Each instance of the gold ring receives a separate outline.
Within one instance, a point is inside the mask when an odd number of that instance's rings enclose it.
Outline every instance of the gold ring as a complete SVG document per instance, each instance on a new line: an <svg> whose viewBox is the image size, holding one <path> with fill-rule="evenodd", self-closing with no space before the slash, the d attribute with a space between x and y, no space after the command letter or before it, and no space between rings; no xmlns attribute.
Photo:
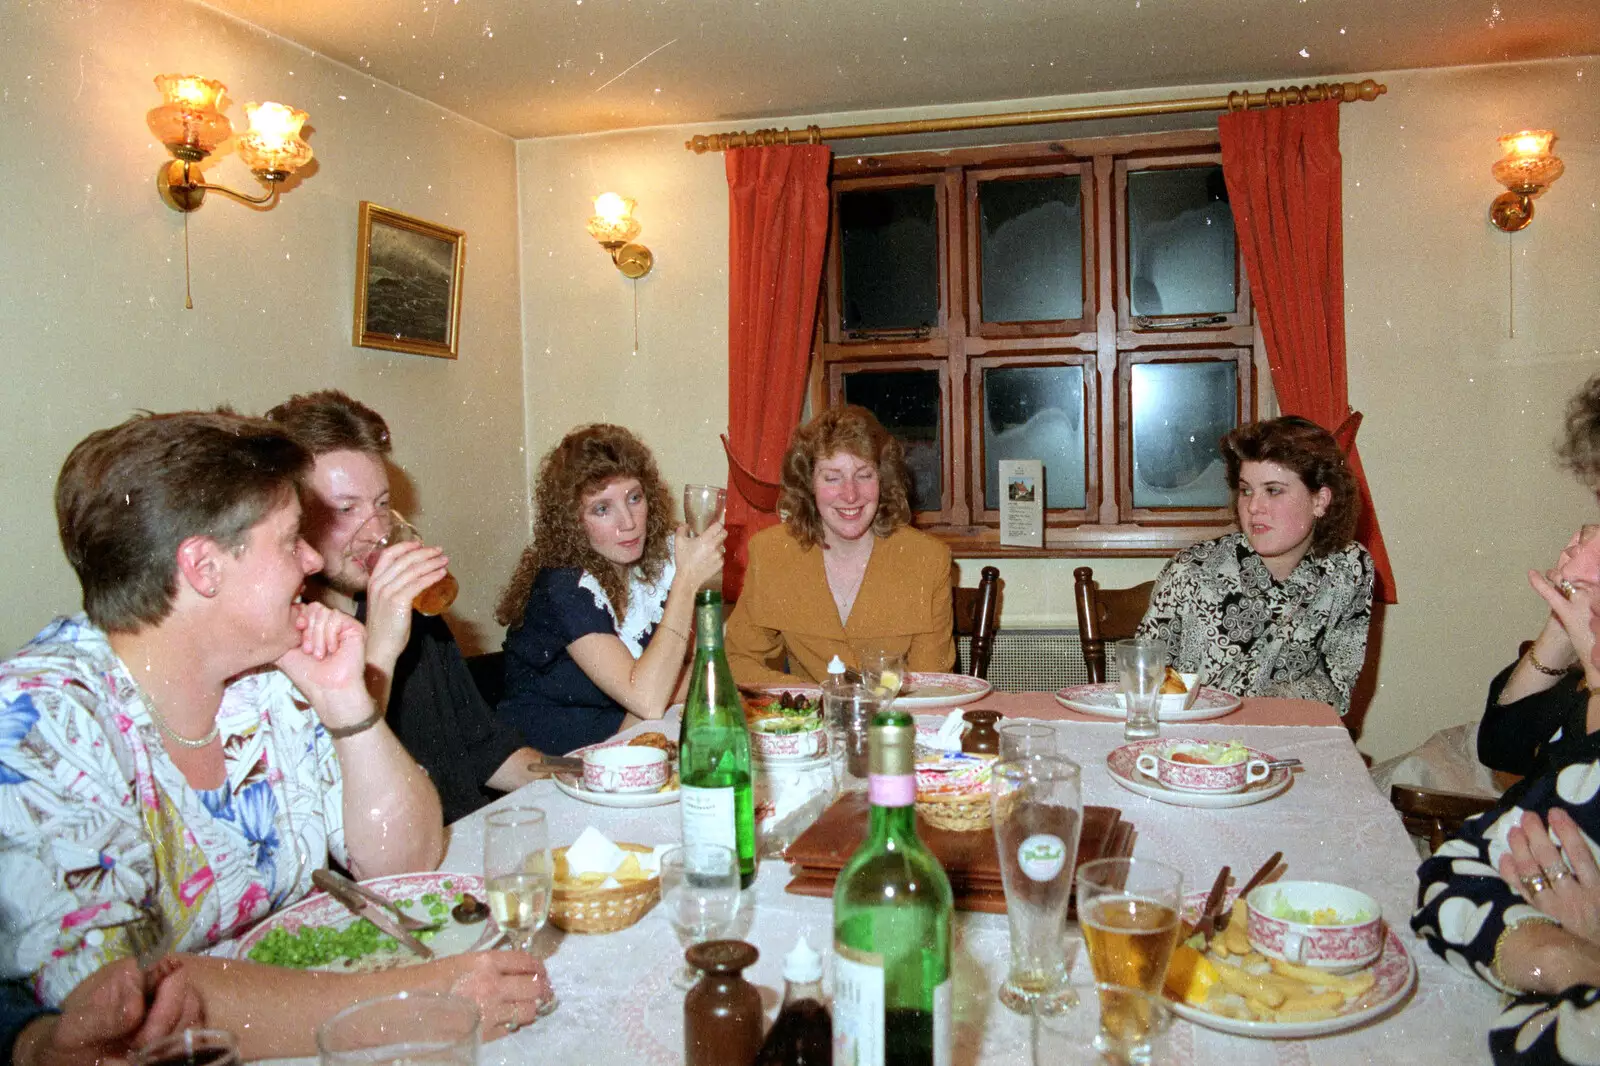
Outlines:
<svg viewBox="0 0 1600 1066"><path fill-rule="evenodd" d="M1549 883L1553 884L1573 875L1566 866L1562 866L1554 871L1545 871L1545 875L1548 879Z"/></svg>
<svg viewBox="0 0 1600 1066"><path fill-rule="evenodd" d="M1532 894L1536 895L1545 890L1548 886L1545 878L1541 874L1538 873L1521 878L1521 882Z"/></svg>

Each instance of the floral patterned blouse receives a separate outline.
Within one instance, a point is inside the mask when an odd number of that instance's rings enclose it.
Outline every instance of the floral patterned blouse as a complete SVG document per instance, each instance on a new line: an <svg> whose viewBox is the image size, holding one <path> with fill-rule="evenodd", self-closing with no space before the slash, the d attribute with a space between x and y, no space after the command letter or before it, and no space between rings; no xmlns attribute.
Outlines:
<svg viewBox="0 0 1600 1066"><path fill-rule="evenodd" d="M342 818L342 777L332 744L304 697L274 668L236 678L225 691L217 720L223 743L225 783L215 790L193 789L169 759L141 692L103 633L80 615L56 620L0 667L0 929L0 969L4 976L31 978L41 1001L56 1005L79 981L107 961L145 951L201 951L309 892L311 873L331 856L346 862Z"/></svg>
<svg viewBox="0 0 1600 1066"><path fill-rule="evenodd" d="M1374 584L1374 567L1369 553L1357 543L1326 556L1305 556L1284 582L1277 581L1241 532L1184 548L1159 575L1137 635L1165 641L1175 670L1200 673L1205 684L1242 696L1284 696L1331 703L1342 716L1349 711L1352 687L1364 663Z"/></svg>

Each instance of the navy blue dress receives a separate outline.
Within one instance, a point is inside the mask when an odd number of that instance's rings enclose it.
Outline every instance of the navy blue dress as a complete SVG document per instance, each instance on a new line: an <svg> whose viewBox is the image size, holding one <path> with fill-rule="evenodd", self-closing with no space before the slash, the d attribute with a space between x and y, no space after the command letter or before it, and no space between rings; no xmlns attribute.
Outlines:
<svg viewBox="0 0 1600 1066"><path fill-rule="evenodd" d="M526 742L544 753L561 754L611 737L620 727L626 711L596 685L568 653L569 644L588 634L607 633L620 637L637 660L662 617L674 569L669 562L660 580L651 585L634 576L627 615L620 623L597 581L580 568L547 568L536 574L520 625L508 630L504 643L506 689L498 708L501 719L519 730Z"/></svg>

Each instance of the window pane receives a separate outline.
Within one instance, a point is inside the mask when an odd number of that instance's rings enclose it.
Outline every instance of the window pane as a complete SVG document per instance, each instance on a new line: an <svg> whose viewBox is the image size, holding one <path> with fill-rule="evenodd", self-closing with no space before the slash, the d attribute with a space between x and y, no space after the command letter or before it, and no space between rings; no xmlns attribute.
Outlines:
<svg viewBox="0 0 1600 1066"><path fill-rule="evenodd" d="M938 308L937 216L934 187L926 185L896 189L843 192L839 198L843 315L844 329L861 330L930 327L937 323Z"/></svg>
<svg viewBox="0 0 1600 1066"><path fill-rule="evenodd" d="M982 321L988 322L1017 322L1078 319L1083 315L1083 263L1080 177L1073 175L1042 179L985 181L979 185L981 284Z"/></svg>
<svg viewBox="0 0 1600 1066"><path fill-rule="evenodd" d="M1220 165L1178 169L1129 172L1127 181L1131 311L1136 316L1229 314L1235 310L1235 228Z"/></svg>
<svg viewBox="0 0 1600 1066"><path fill-rule="evenodd" d="M1083 371L1081 366L986 369L983 374L983 431L985 470L985 508L999 509L998 461L1002 459L1039 459L1045 465L1046 507L1080 509L1086 506Z"/></svg>
<svg viewBox="0 0 1600 1066"><path fill-rule="evenodd" d="M1131 367L1133 480L1133 506L1142 508L1165 507L1225 507L1229 499L1219 447L1220 437L1236 426L1237 365L1223 362L1139 363Z"/></svg>
<svg viewBox="0 0 1600 1066"><path fill-rule="evenodd" d="M943 450L941 427L941 398L938 372L933 370L907 370L903 371L859 371L843 375L843 390L846 403L858 404L871 410L890 433L901 440L912 476L911 501L913 510L924 511L942 510L944 506L941 489Z"/></svg>

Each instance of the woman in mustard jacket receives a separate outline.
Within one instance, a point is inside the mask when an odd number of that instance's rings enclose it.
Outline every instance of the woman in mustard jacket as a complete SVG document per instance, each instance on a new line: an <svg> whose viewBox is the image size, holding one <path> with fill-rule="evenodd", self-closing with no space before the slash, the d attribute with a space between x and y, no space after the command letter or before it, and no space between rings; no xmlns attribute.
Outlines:
<svg viewBox="0 0 1600 1066"><path fill-rule="evenodd" d="M783 463L779 511L785 522L750 539L744 590L727 623L726 648L734 676L742 684L803 684L824 680L828 661L836 654L851 668L859 667L861 653L871 648L903 652L912 671L946 672L953 666L951 555L943 542L910 527L909 478L901 445L866 408L849 405L828 409L797 429Z"/></svg>

